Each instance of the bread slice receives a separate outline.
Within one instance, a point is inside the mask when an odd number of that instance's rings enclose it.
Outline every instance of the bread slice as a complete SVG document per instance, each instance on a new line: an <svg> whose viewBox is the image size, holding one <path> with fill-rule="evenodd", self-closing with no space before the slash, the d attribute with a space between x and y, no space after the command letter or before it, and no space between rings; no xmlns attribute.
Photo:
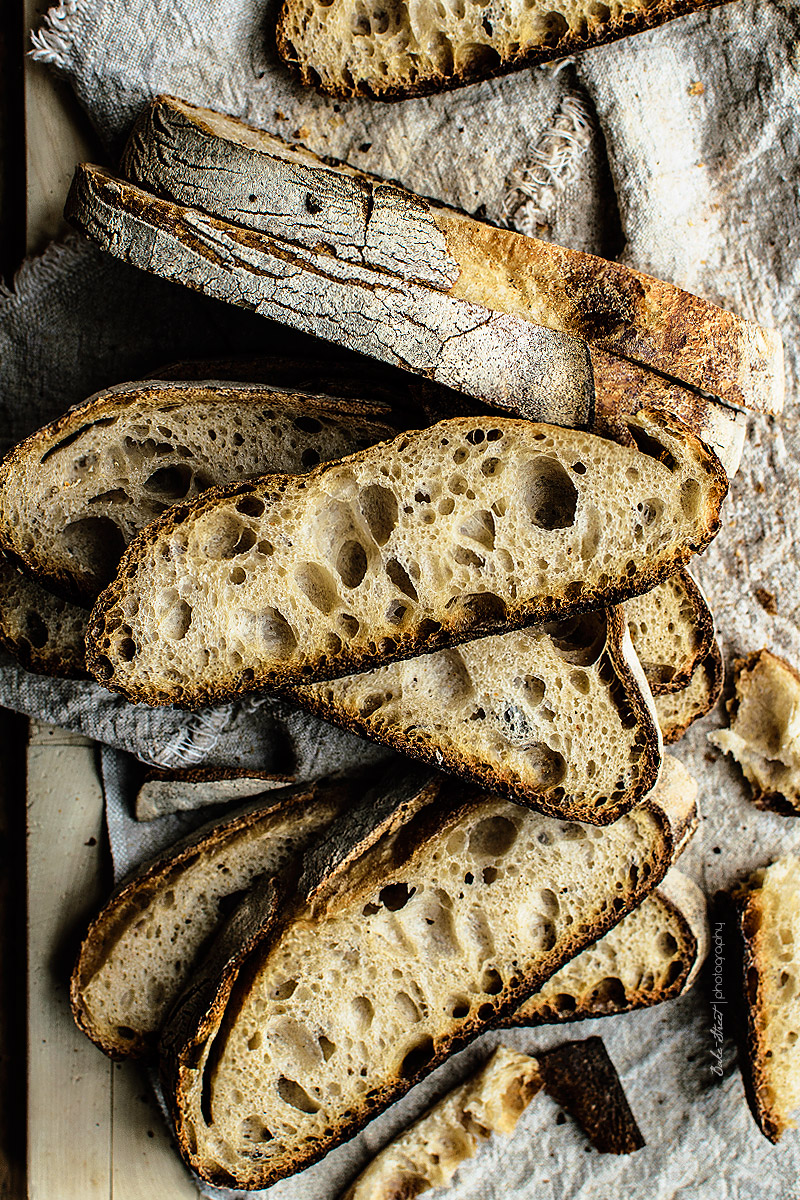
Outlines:
<svg viewBox="0 0 800 1200"><path fill-rule="evenodd" d="M233 482L271 470L295 474L395 435L386 405L278 390L257 385L152 381L127 383L102 391L14 447L0 464L0 546L49 588L88 605L114 576L121 554L136 533L176 501L188 499L214 484Z"/></svg>
<svg viewBox="0 0 800 1200"><path fill-rule="evenodd" d="M605 933L659 883L693 814L692 800L683 797L663 807L652 797L604 831L557 821L439 777L425 785L418 775L397 779L371 796L307 856L294 885L287 878L240 910L237 938L247 929L243 953L225 936L218 942L161 1033L162 1080L183 1156L202 1178L219 1186L264 1187L316 1160L405 1092L449 1054L513 1010L565 962Z"/></svg>
<svg viewBox="0 0 800 1200"><path fill-rule="evenodd" d="M7 651L28 671L64 678L87 677L84 641L88 616L87 610L55 596L20 571L0 552L0 646Z"/></svg>
<svg viewBox="0 0 800 1200"><path fill-rule="evenodd" d="M660 745L653 703L627 635L622 610L614 609L540 627L485 638L357 675L293 689L290 697L318 716L545 813L602 825L613 822L648 792L659 775Z"/></svg>
<svg viewBox="0 0 800 1200"><path fill-rule="evenodd" d="M662 694L654 698L655 708L664 743L668 745L680 740L692 724L706 715L713 709L720 697L724 680L724 664L720 648L715 639L708 656L698 663L688 684L680 691Z"/></svg>
<svg viewBox="0 0 800 1200"><path fill-rule="evenodd" d="M149 703L203 704L260 688L273 689L354 672L497 631L578 613L646 590L674 571L716 534L726 483L720 464L696 438L683 434L665 418L638 414L629 427L646 454L576 431L498 417L453 419L315 469L304 477L267 476L257 482L211 490L191 504L179 505L142 532L121 561L119 575L94 608L87 637L89 669L103 684Z"/></svg>
<svg viewBox="0 0 800 1200"><path fill-rule="evenodd" d="M673 867L658 887L641 905L601 939L564 966L502 1023L508 1027L575 1021L616 1014L661 1003L685 993L692 986L708 952L708 926L705 897L697 886Z"/></svg>
<svg viewBox="0 0 800 1200"><path fill-rule="evenodd" d="M683 14L704 9L725 0L667 0L654 4L641 0L624 0L614 6L546 0L468 5L415 6L407 0L392 6L370 0L336 0L323 4L300 0L284 0L278 21L277 42L281 57L303 82L336 97L365 96L386 101L439 92L567 56L654 27Z"/></svg>
<svg viewBox="0 0 800 1200"><path fill-rule="evenodd" d="M654 696L681 690L687 686L697 664L710 653L714 639L714 619L703 593L689 573L683 569L650 591L627 602L626 615L632 642Z"/></svg>
<svg viewBox="0 0 800 1200"><path fill-rule="evenodd" d="M392 364L483 401L533 419L583 427L591 421L593 390L591 366L585 345L573 336L541 327L528 320L467 301L412 278L335 256L322 230L313 249L272 237L158 197L94 165L78 166L65 208L66 217L104 250L133 265L336 344ZM394 244L403 246L410 230L404 220Z"/></svg>
<svg viewBox="0 0 800 1200"><path fill-rule="evenodd" d="M800 673L788 662L765 648L735 662L735 695L727 706L731 717L730 728L709 733L709 740L726 753L730 753L739 764L752 790L754 802L760 807L792 815L800 815Z"/></svg>
<svg viewBox="0 0 800 1200"><path fill-rule="evenodd" d="M87 929L71 978L70 997L75 1022L102 1051L113 1058L138 1057L153 1049L160 1027L174 1000L191 981L193 964L204 945L244 894L305 849L340 812L355 802L362 788L355 783L326 784L322 782L264 792L230 817L206 825L140 868L120 886Z"/></svg>
<svg viewBox="0 0 800 1200"><path fill-rule="evenodd" d="M741 984L745 1007L744 1052L742 1056L742 1070L747 1097L755 1119L764 1136L776 1144L787 1128L797 1128L792 1116L800 1107L800 859L790 855L755 873L747 883L735 891L733 897L743 949Z"/></svg>
<svg viewBox="0 0 800 1200"><path fill-rule="evenodd" d="M780 412L784 388L781 338L674 286L617 263L497 228L334 160L323 160L306 149L221 114L169 97L158 97L142 115L124 152L122 171L143 188L242 227L310 250L326 241L336 257L417 281L475 306L549 327L703 392L683 409L693 420L706 411L708 393L729 403ZM624 394L625 366L619 366L620 377L611 372L616 394ZM336 0L321 12L327 17L348 0ZM674 397L663 397L667 410Z"/></svg>
<svg viewBox="0 0 800 1200"><path fill-rule="evenodd" d="M430 1189L447 1186L462 1161L475 1155L480 1143L496 1132L511 1134L524 1110L543 1085L536 1058L500 1044L474 1076L448 1093L427 1110L421 1117L384 1147L344 1193L340 1200L400 1200L404 1197L415 1197Z"/></svg>
<svg viewBox="0 0 800 1200"><path fill-rule="evenodd" d="M252 801L273 788L283 788L296 782L295 777L246 768L195 767L175 770L157 769L147 773L136 795L134 807L136 821L147 821L176 812L196 811L205 807L227 803Z"/></svg>

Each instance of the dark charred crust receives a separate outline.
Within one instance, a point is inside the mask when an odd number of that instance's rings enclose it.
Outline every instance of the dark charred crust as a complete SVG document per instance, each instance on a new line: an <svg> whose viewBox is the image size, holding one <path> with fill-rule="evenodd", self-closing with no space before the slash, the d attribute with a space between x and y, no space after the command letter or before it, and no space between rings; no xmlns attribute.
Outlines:
<svg viewBox="0 0 800 1200"><path fill-rule="evenodd" d="M592 1143L601 1153L628 1154L642 1148L645 1142L631 1111L617 1073L599 1037L591 1037L582 1041L568 1042L537 1055L545 1091L574 1117L586 1133Z"/></svg>

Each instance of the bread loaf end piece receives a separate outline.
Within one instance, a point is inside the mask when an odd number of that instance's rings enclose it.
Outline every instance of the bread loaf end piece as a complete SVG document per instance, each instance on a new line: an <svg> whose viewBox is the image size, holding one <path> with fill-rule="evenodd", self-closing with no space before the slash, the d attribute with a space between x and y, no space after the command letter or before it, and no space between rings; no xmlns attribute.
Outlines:
<svg viewBox="0 0 800 1200"><path fill-rule="evenodd" d="M654 696L679 691L688 685L696 665L710 653L714 637L714 619L703 593L688 571L682 570L647 593L634 598L626 604L626 614L632 642Z"/></svg>
<svg viewBox="0 0 800 1200"><path fill-rule="evenodd" d="M688 684L680 690L654 697L655 708L664 743L670 745L678 741L695 721L702 719L714 708L721 694L724 680L724 663L722 653L716 638L707 656L696 665Z"/></svg>
<svg viewBox="0 0 800 1200"><path fill-rule="evenodd" d="M754 1118L765 1137L775 1144L786 1130L797 1127L793 1115L800 1107L800 888L800 859L788 855L759 872L733 894L737 927L743 948L741 983L745 1010L742 1067L746 1093Z"/></svg>

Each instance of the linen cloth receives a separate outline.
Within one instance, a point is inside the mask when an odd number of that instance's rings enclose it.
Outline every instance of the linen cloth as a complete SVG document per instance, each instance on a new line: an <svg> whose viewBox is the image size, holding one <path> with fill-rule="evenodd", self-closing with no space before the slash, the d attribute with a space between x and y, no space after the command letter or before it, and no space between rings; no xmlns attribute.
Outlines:
<svg viewBox="0 0 800 1200"><path fill-rule="evenodd" d="M113 160L135 115L159 91L216 107L470 211L580 249L615 256L782 331L786 347L787 409L781 421L751 417L743 464L726 503L723 531L692 569L710 596L728 659L764 645L800 664L800 437L797 415L800 260L799 8L776 0L738 0L552 67L540 68L437 97L389 105L329 100L299 89L277 60L272 41L275 0L162 0L72 0L51 11L36 38L36 56L69 79ZM575 1026L503 1034L503 1040L529 1049L597 1031L605 1040L646 1138L647 1147L626 1159L598 1156L571 1124L557 1125L555 1105L536 1098L510 1143L497 1140L459 1171L453 1200L629 1196L645 1199L795 1197L800 1164L800 1136L789 1133L777 1148L763 1140L749 1116L730 1038L724 1043L723 1074L714 1074L708 974L686 998L652 1010ZM12 441L95 390L178 357L268 348L277 334L269 323L142 275L75 240L26 265L0 311L0 434ZM246 736L265 763L273 751L269 707L233 706L195 718L171 712L140 714L89 685L41 683L0 662L0 702L89 733L152 762L237 760ZM755 810L735 769L708 746L704 731L723 720L719 713L687 735L676 751L700 784L702 827L681 864L709 893L781 853L800 850L800 821ZM498 1037L492 1034L445 1066L355 1139L302 1174L269 1190L274 1200L323 1200L335 1196L366 1156L464 1072ZM123 818L131 802L130 762L105 753L104 777L119 863L129 865L147 850Z"/></svg>

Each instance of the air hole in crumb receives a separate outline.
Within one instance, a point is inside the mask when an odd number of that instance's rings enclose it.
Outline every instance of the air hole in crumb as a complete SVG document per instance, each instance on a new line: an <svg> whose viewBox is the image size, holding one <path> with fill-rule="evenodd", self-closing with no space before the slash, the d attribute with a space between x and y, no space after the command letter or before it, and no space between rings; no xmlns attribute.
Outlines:
<svg viewBox="0 0 800 1200"><path fill-rule="evenodd" d="M238 499L235 506L236 510L243 515L249 516L257 518L262 516L265 510L265 504L261 499L254 495L245 495Z"/></svg>
<svg viewBox="0 0 800 1200"><path fill-rule="evenodd" d="M100 590L113 579L125 546L123 534L114 521L106 517L85 517L70 523L65 527L60 536L67 555L86 565L92 588Z"/></svg>
<svg viewBox="0 0 800 1200"><path fill-rule="evenodd" d="M405 1079L412 1079L430 1063L434 1056L434 1046L432 1038L427 1037L407 1052L400 1067L400 1076Z"/></svg>
<svg viewBox="0 0 800 1200"><path fill-rule="evenodd" d="M665 445L634 422L628 422L628 429L637 447L641 452L662 463L673 473L678 469L678 463L674 456Z"/></svg>
<svg viewBox="0 0 800 1200"><path fill-rule="evenodd" d="M408 574L403 566L394 558L390 558L386 565L386 572L391 582L404 594L415 601L418 601L418 594Z"/></svg>
<svg viewBox="0 0 800 1200"><path fill-rule="evenodd" d="M243 1141L249 1143L270 1141L273 1136L260 1117L253 1115L242 1120L239 1128L241 1137Z"/></svg>
<svg viewBox="0 0 800 1200"><path fill-rule="evenodd" d="M372 484L362 489L359 495L359 504L371 534L377 544L382 547L388 540L397 522L398 508L396 496L392 491L377 484Z"/></svg>
<svg viewBox="0 0 800 1200"><path fill-rule="evenodd" d="M280 1076L277 1083L278 1094L285 1103L307 1114L313 1114L319 1111L320 1107L319 1103L311 1097L299 1083L284 1076Z"/></svg>
<svg viewBox="0 0 800 1200"><path fill-rule="evenodd" d="M306 562L299 564L294 570L294 579L298 588L317 609L324 614L329 614L338 602L338 595L334 581L327 571L319 564Z"/></svg>
<svg viewBox="0 0 800 1200"><path fill-rule="evenodd" d="M564 468L556 459L541 455L532 460L524 474L522 482L523 501L533 522L541 528L551 530L570 527L574 524L578 498L578 491Z"/></svg>
<svg viewBox="0 0 800 1200"><path fill-rule="evenodd" d="M394 912L403 908L414 894L416 890L415 888L410 888L404 883L401 882L385 886L379 893L379 902L390 911Z"/></svg>
<svg viewBox="0 0 800 1200"><path fill-rule="evenodd" d="M177 500L187 495L192 482L192 469L185 464L178 463L158 469L145 480L143 485L146 491L153 493L168 499Z"/></svg>
<svg viewBox="0 0 800 1200"><path fill-rule="evenodd" d="M367 567L367 556L363 546L354 540L348 540L342 545L337 556L335 567L344 585L351 589L360 585L366 575Z"/></svg>
<svg viewBox="0 0 800 1200"><path fill-rule="evenodd" d="M493 995L499 994L503 988L503 981L502 977L496 969L489 967L484 970L481 982L481 990L484 994Z"/></svg>
<svg viewBox="0 0 800 1200"><path fill-rule="evenodd" d="M482 857L497 858L507 853L511 848L516 840L518 832L517 827L513 821L506 817L498 815L485 818L479 822L471 832L469 840L469 853L474 857Z"/></svg>

